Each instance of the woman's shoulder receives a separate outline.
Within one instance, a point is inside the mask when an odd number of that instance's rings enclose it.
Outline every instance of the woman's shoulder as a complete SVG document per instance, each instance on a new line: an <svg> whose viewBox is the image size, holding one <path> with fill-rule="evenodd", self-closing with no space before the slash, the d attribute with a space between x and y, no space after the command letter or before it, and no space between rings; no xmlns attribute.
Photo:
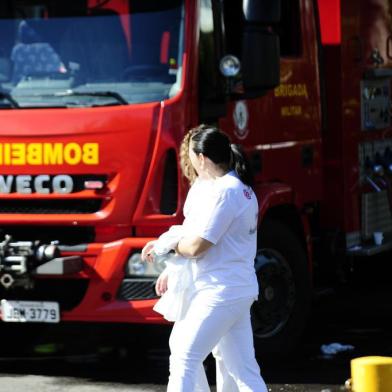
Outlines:
<svg viewBox="0 0 392 392"><path fill-rule="evenodd" d="M235 172L229 172L224 176L220 178L217 182L216 191L220 196L229 199L236 204L242 205L244 202L251 201L256 198L252 188L241 181L238 177Z"/></svg>
<svg viewBox="0 0 392 392"><path fill-rule="evenodd" d="M250 187L244 184L238 177L234 171L231 171L218 179L216 182L216 189L221 192L227 194L234 195L234 194L242 192L243 189L250 189Z"/></svg>

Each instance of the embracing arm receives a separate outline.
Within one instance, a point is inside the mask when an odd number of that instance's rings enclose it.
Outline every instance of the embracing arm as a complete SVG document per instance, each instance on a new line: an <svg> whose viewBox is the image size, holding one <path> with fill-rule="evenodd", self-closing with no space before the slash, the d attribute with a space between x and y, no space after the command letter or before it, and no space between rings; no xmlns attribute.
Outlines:
<svg viewBox="0 0 392 392"><path fill-rule="evenodd" d="M198 236L190 236L188 237L183 237L178 243L175 250L179 254L185 257L191 258L195 258L197 257L209 249L213 244L213 243Z"/></svg>

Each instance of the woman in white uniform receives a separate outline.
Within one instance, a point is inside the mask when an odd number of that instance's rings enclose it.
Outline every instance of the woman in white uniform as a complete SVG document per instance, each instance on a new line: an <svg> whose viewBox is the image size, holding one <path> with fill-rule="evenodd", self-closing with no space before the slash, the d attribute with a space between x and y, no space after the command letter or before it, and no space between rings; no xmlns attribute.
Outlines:
<svg viewBox="0 0 392 392"><path fill-rule="evenodd" d="M211 351L214 355L217 365L217 392L239 391L244 392L266 392L267 388L260 374L260 370L255 357L250 316L250 307L258 295L258 284L254 268L257 242L257 225L258 203L251 187L253 179L247 161L238 145L231 144L227 135L215 127L202 125L193 129L185 136L182 147L182 169L191 182L197 177L187 197L186 205L193 210L192 230L192 234L182 237L175 248L176 252L192 262L193 293L184 317L175 323L170 338L170 374L168 388L168 392L181 392L210 391L202 364ZM164 271L157 281L156 290L159 295L163 295L167 289L168 276ZM150 262L154 256L153 248L154 243L150 242L143 248L142 257Z"/></svg>

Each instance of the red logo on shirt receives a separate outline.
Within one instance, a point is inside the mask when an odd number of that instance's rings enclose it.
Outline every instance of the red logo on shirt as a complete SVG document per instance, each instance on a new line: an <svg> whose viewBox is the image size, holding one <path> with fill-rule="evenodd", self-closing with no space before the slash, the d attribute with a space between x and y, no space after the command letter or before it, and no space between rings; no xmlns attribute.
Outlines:
<svg viewBox="0 0 392 392"><path fill-rule="evenodd" d="M243 190L244 195L249 201L251 198L251 194L248 190L244 189Z"/></svg>

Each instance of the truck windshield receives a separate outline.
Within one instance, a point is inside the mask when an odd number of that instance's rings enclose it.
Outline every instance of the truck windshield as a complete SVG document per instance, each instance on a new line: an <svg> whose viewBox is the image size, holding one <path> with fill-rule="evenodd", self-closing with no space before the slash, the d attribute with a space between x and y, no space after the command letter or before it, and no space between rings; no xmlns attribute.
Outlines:
<svg viewBox="0 0 392 392"><path fill-rule="evenodd" d="M43 107L74 107L119 105L160 101L174 96L180 90L183 47L184 15L183 0L15 0L8 0L0 3L0 109L9 109Z"/></svg>

